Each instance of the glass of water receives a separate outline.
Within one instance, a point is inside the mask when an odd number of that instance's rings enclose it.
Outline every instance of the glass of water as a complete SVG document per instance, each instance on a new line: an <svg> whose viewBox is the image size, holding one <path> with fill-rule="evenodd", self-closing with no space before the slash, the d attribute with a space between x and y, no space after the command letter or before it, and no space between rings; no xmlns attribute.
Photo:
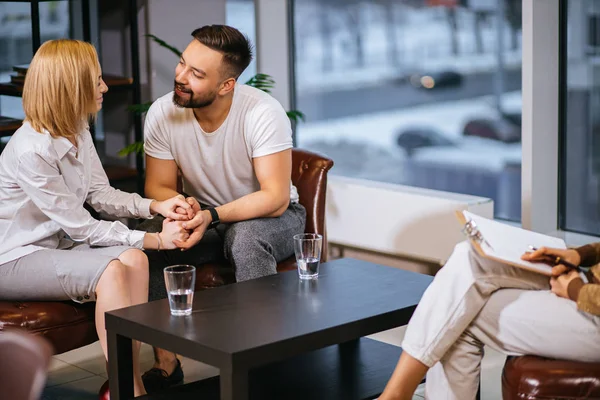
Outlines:
<svg viewBox="0 0 600 400"><path fill-rule="evenodd" d="M164 268L164 277L169 300L170 310L171 314L175 316L182 316L191 315L192 311L192 307L195 284L196 270L194 266L190 265L175 265Z"/></svg>
<svg viewBox="0 0 600 400"><path fill-rule="evenodd" d="M322 243L322 236L318 234L309 233L295 235L293 238L295 254L298 268L298 272L300 279L317 279L319 272L319 267L321 255Z"/></svg>

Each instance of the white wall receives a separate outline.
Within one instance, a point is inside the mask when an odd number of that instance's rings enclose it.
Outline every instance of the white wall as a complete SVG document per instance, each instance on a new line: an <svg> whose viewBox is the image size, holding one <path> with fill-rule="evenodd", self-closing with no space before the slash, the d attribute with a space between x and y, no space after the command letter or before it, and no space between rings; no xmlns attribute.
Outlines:
<svg viewBox="0 0 600 400"><path fill-rule="evenodd" d="M271 75L277 84L271 93L282 105L288 111L291 107L292 79L290 59L289 25L287 16L288 12L288 1L280 0L255 0L256 9L255 13L256 23L256 50L257 72Z"/></svg>
<svg viewBox="0 0 600 400"><path fill-rule="evenodd" d="M419 260L440 265L444 264L456 244L464 239L459 222L455 216L455 210L466 210L488 218L493 218L493 200L474 196L443 192L399 185L332 176L328 179L326 216L328 241L334 245L347 246L396 257Z"/></svg>
<svg viewBox="0 0 600 400"><path fill-rule="evenodd" d="M190 34L195 29L202 26L212 24L226 24L226 0L174 0L170 1L160 0L148 0L148 33L155 35L182 51L188 45L192 38ZM154 99L172 90L177 57L168 50L153 43L149 47L148 65L151 97Z"/></svg>

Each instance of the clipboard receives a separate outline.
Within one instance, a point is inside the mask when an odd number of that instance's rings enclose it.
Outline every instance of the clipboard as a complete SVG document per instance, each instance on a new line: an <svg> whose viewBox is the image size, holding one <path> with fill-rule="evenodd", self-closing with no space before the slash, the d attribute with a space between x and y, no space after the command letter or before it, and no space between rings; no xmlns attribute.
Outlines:
<svg viewBox="0 0 600 400"><path fill-rule="evenodd" d="M528 251L530 246L566 249L566 243L561 239L516 227L508 224L482 217L465 210L459 210L455 213L465 235L479 255L485 258L547 276L551 276L552 266L542 263L534 263L520 259L521 255Z"/></svg>

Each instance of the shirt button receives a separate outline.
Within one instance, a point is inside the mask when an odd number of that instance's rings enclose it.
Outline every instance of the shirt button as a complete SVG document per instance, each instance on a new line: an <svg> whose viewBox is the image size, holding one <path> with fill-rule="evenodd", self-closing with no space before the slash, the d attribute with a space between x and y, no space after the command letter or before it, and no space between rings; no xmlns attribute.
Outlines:
<svg viewBox="0 0 600 400"><path fill-rule="evenodd" d="M83 299L81 296L77 296L77 300L80 301L84 300Z"/></svg>
<svg viewBox="0 0 600 400"><path fill-rule="evenodd" d="M84 298L85 299L87 300L91 298L90 297L89 295L85 295Z"/></svg>

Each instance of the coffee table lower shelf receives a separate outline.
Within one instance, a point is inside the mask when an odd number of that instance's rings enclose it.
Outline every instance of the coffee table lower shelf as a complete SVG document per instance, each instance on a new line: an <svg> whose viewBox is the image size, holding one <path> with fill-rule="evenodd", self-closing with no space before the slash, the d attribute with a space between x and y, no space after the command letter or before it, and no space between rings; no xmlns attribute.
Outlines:
<svg viewBox="0 0 600 400"><path fill-rule="evenodd" d="M400 347L365 338L355 341L331 346L252 370L249 375L249 400L335 400L364 400L376 398L382 391L398 361L402 351ZM188 399L219 400L219 376L176 387L165 392L136 398L147 400Z"/></svg>

